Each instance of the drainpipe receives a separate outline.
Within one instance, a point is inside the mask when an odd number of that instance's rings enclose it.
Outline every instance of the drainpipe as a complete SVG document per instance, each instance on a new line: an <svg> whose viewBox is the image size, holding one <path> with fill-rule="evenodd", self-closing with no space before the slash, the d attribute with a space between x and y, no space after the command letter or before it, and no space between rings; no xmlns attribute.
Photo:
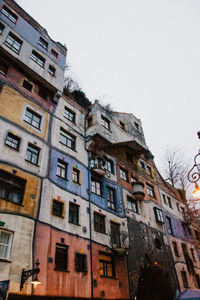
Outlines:
<svg viewBox="0 0 200 300"><path fill-rule="evenodd" d="M86 125L87 117L89 113L91 110L92 109L88 108L87 114L86 114L84 122L84 134L85 150L87 151L88 157L88 188L89 212L89 231L90 249L90 264L91 282L91 299L93 299L93 263L92 246L92 224L91 219L92 221L91 212L91 188L90 171L90 152L86 147Z"/></svg>

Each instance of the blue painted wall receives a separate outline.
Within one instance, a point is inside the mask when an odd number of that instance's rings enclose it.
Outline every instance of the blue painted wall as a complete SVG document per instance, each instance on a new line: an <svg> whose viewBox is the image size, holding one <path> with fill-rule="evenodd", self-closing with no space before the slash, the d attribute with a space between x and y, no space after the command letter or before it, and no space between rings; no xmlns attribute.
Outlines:
<svg viewBox="0 0 200 300"><path fill-rule="evenodd" d="M17 32L27 41L33 46L39 50L39 52L43 52L55 62L55 64L59 65L62 70L66 69L65 68L65 64L66 58L60 51L51 41L51 40L43 36L26 21L20 16L19 17L16 24L15 24L0 12L0 18L7 24ZM46 50L38 44L40 36L42 36L49 43L48 50ZM55 49L59 54L59 59L53 58L55 57L50 54L50 51L51 47ZM4 3L2 0L0 0L0 10ZM9 7L5 2L5 5L9 8Z"/></svg>

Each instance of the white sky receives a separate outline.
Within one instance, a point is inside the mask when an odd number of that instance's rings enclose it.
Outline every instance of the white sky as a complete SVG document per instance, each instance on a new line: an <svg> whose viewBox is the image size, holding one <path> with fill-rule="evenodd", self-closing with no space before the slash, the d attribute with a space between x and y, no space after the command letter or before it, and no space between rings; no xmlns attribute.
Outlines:
<svg viewBox="0 0 200 300"><path fill-rule="evenodd" d="M185 158L189 161L192 168L192 159L200 147L196 132L200 129L199 122L200 106L200 0L56 0L36 0L32 1L18 0L17 3L21 6L46 29L53 39L67 45L68 51L67 62L75 79L90 100L100 99L104 104L110 103L113 109L124 112L130 112L142 120L147 145L155 157L158 168L165 152L168 148L177 148L183 151Z"/></svg>

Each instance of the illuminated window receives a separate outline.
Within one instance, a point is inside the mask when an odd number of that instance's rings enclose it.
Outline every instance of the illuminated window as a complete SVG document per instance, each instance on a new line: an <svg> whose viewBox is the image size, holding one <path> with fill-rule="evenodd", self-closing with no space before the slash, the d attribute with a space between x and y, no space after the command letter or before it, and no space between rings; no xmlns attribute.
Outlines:
<svg viewBox="0 0 200 300"><path fill-rule="evenodd" d="M113 256L109 254L105 253L99 253L100 270L100 276L103 277L108 277L110 278L115 277L115 273L113 260Z"/></svg>

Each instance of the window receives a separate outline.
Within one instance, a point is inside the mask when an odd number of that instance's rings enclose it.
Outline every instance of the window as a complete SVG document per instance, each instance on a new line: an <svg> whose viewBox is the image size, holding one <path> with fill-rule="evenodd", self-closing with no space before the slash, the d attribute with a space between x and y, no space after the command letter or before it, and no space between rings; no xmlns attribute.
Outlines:
<svg viewBox="0 0 200 300"><path fill-rule="evenodd" d="M184 288L188 288L189 287L188 284L187 275L185 271L181 271L181 274Z"/></svg>
<svg viewBox="0 0 200 300"><path fill-rule="evenodd" d="M20 140L20 138L13 134L9 132L6 138L5 144L10 147L16 150L19 150Z"/></svg>
<svg viewBox="0 0 200 300"><path fill-rule="evenodd" d="M113 162L110 160L106 160L104 165L104 169L107 171L111 173L113 173Z"/></svg>
<svg viewBox="0 0 200 300"><path fill-rule="evenodd" d="M139 129L139 124L135 122L134 123L135 127L138 131Z"/></svg>
<svg viewBox="0 0 200 300"><path fill-rule="evenodd" d="M110 122L107 118L102 115L101 116L101 125L107 129L110 130Z"/></svg>
<svg viewBox="0 0 200 300"><path fill-rule="evenodd" d="M179 256L178 250L177 243L173 241L172 243L175 256L179 257L177 256Z"/></svg>
<svg viewBox="0 0 200 300"><path fill-rule="evenodd" d="M152 177L152 172L151 167L147 165L147 171L148 175Z"/></svg>
<svg viewBox="0 0 200 300"><path fill-rule="evenodd" d="M115 277L115 273L113 259L112 255L105 253L99 253L100 269L100 276L102 277L106 277L110 278Z"/></svg>
<svg viewBox="0 0 200 300"><path fill-rule="evenodd" d="M38 129L40 129L41 123L41 121L42 117L30 109L31 108L26 108L25 116L24 117L24 121L25 121L34 127Z"/></svg>
<svg viewBox="0 0 200 300"><path fill-rule="evenodd" d="M1 170L0 171L0 198L10 201L17 204L21 205L23 198L26 182L25 180L20 178L5 171Z"/></svg>
<svg viewBox="0 0 200 300"><path fill-rule="evenodd" d="M4 15L14 23L16 23L18 18L16 14L13 13L10 9L5 6L4 5L1 11Z"/></svg>
<svg viewBox="0 0 200 300"><path fill-rule="evenodd" d="M93 116L91 116L87 118L87 127L91 127L93 124Z"/></svg>
<svg viewBox="0 0 200 300"><path fill-rule="evenodd" d="M173 208L172 205L171 198L169 197L167 197L170 209L171 208Z"/></svg>
<svg viewBox="0 0 200 300"><path fill-rule="evenodd" d="M187 259L188 255L187 248L186 244L182 243L182 245L181 243L182 249L185 259Z"/></svg>
<svg viewBox="0 0 200 300"><path fill-rule="evenodd" d="M0 35L1 35L5 27L1 22L0 25Z"/></svg>
<svg viewBox="0 0 200 300"><path fill-rule="evenodd" d="M38 162L40 149L36 147L29 143L28 144L26 155L26 160L33 164L38 165Z"/></svg>
<svg viewBox="0 0 200 300"><path fill-rule="evenodd" d="M196 261L195 254L194 255L194 250L195 249L191 248L191 253L193 261Z"/></svg>
<svg viewBox="0 0 200 300"><path fill-rule="evenodd" d="M49 65L49 67L48 72L53 76L55 76L56 70L52 65Z"/></svg>
<svg viewBox="0 0 200 300"><path fill-rule="evenodd" d="M105 233L105 216L98 213L94 212L94 229L96 232Z"/></svg>
<svg viewBox="0 0 200 300"><path fill-rule="evenodd" d="M141 169L146 170L145 162L142 160L140 160L140 165Z"/></svg>
<svg viewBox="0 0 200 300"><path fill-rule="evenodd" d="M77 225L79 224L79 207L78 205L73 203L69 203L69 222Z"/></svg>
<svg viewBox="0 0 200 300"><path fill-rule="evenodd" d="M184 216L185 214L185 208L183 207L181 207L181 212Z"/></svg>
<svg viewBox="0 0 200 300"><path fill-rule="evenodd" d="M198 274L195 274L196 283L198 283L196 285L199 290L200 288L200 278Z"/></svg>
<svg viewBox="0 0 200 300"><path fill-rule="evenodd" d="M63 212L64 204L62 202L55 200L53 200L52 214L59 217L63 217Z"/></svg>
<svg viewBox="0 0 200 300"><path fill-rule="evenodd" d="M34 50L33 50L31 55L31 59L35 62L42 67L44 67L45 61L45 59L38 53Z"/></svg>
<svg viewBox="0 0 200 300"><path fill-rule="evenodd" d="M131 184L133 184L137 182L137 179L135 177L131 176Z"/></svg>
<svg viewBox="0 0 200 300"><path fill-rule="evenodd" d="M128 209L136 213L138 213L138 206L137 201L128 196L127 199L127 205Z"/></svg>
<svg viewBox="0 0 200 300"><path fill-rule="evenodd" d="M162 193L162 197L165 204L167 204L166 196L163 194Z"/></svg>
<svg viewBox="0 0 200 300"><path fill-rule="evenodd" d="M157 249L162 249L162 248L160 240L161 239L155 238L155 245Z"/></svg>
<svg viewBox="0 0 200 300"><path fill-rule="evenodd" d="M177 210L180 211L180 208L179 203L176 203L177 207Z"/></svg>
<svg viewBox="0 0 200 300"><path fill-rule="evenodd" d="M128 182L128 172L125 170L121 168L120 169L120 178L123 179L123 180Z"/></svg>
<svg viewBox="0 0 200 300"><path fill-rule="evenodd" d="M74 167L72 169L72 181L76 183L80 184L80 170Z"/></svg>
<svg viewBox="0 0 200 300"><path fill-rule="evenodd" d="M4 230L0 230L0 258L1 258L9 260L10 256L11 246L12 238L12 234Z"/></svg>
<svg viewBox="0 0 200 300"><path fill-rule="evenodd" d="M16 36L11 32L10 31L5 41L5 45L7 46L13 51L18 54L19 54L21 47L23 42Z"/></svg>
<svg viewBox="0 0 200 300"><path fill-rule="evenodd" d="M100 196L101 196L101 182L96 180L96 179L92 177L91 180L91 189L92 193L96 194Z"/></svg>
<svg viewBox="0 0 200 300"><path fill-rule="evenodd" d="M0 73L6 76L8 71L9 66L3 61L0 61Z"/></svg>
<svg viewBox="0 0 200 300"><path fill-rule="evenodd" d="M63 271L67 271L67 258L68 250L68 246L62 244L56 243L55 261L55 269L58 270Z"/></svg>
<svg viewBox="0 0 200 300"><path fill-rule="evenodd" d="M45 39L44 40L41 36L39 40L39 45L42 46L46 51L48 48L48 43Z"/></svg>
<svg viewBox="0 0 200 300"><path fill-rule="evenodd" d="M98 168L100 166L100 162L98 158L91 158L90 165L91 168Z"/></svg>
<svg viewBox="0 0 200 300"><path fill-rule="evenodd" d="M33 84L29 81L25 79L24 78L22 85L22 87L31 92L32 92L33 88Z"/></svg>
<svg viewBox="0 0 200 300"><path fill-rule="evenodd" d="M60 129L60 142L69 148L72 148L70 149L75 150L75 143L76 139L75 136L72 135L68 132L67 132L61 128Z"/></svg>
<svg viewBox="0 0 200 300"><path fill-rule="evenodd" d="M125 124L121 121L119 121L120 128L125 131Z"/></svg>
<svg viewBox="0 0 200 300"><path fill-rule="evenodd" d="M51 49L51 53L54 57L58 58L58 54L57 51L56 51L53 49Z"/></svg>
<svg viewBox="0 0 200 300"><path fill-rule="evenodd" d="M45 100L47 99L48 93L47 89L42 86L39 87L38 95Z"/></svg>
<svg viewBox="0 0 200 300"><path fill-rule="evenodd" d="M167 231L169 234L173 234L172 226L171 219L171 218L166 216L166 225Z"/></svg>
<svg viewBox="0 0 200 300"><path fill-rule="evenodd" d="M75 112L74 112L68 108L66 106L64 112L66 118L72 122L75 123L75 114L76 116Z"/></svg>
<svg viewBox="0 0 200 300"><path fill-rule="evenodd" d="M64 179L67 179L67 166L69 165L62 160L58 159L57 164L57 170L56 175Z"/></svg>
<svg viewBox="0 0 200 300"><path fill-rule="evenodd" d="M133 156L130 152L126 152L126 160L129 162L133 162Z"/></svg>
<svg viewBox="0 0 200 300"><path fill-rule="evenodd" d="M109 187L107 187L106 197L107 201L108 208L114 210L116 210L115 195L115 190Z"/></svg>
<svg viewBox="0 0 200 300"><path fill-rule="evenodd" d="M75 255L75 266L76 272L87 272L87 256L85 254L81 254L77 253Z"/></svg>
<svg viewBox="0 0 200 300"><path fill-rule="evenodd" d="M111 223L111 242L113 247L119 247L121 246L120 239L120 224L119 224L112 222Z"/></svg>
<svg viewBox="0 0 200 300"><path fill-rule="evenodd" d="M152 197L155 197L154 190L153 186L152 186L148 184L146 184L147 190L148 195Z"/></svg>
<svg viewBox="0 0 200 300"><path fill-rule="evenodd" d="M155 217L157 222L159 222L163 223L164 222L163 217L163 215L162 210L161 210L156 207L154 207L154 211Z"/></svg>

